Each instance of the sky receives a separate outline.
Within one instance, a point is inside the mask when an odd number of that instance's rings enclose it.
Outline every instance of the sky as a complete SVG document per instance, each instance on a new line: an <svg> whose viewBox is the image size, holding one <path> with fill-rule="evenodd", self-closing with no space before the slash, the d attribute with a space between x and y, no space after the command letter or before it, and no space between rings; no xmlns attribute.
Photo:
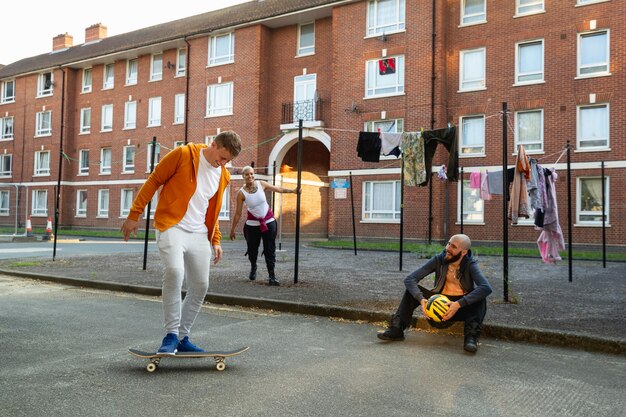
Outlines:
<svg viewBox="0 0 626 417"><path fill-rule="evenodd" d="M61 0L54 2L47 0L11 0L3 3L0 27L0 64L6 65L24 58L38 55L52 51L52 38L59 34L67 33L73 36L73 45L78 45L84 42L85 28L100 22L107 27L107 36L113 36L150 26L242 3L250 0L181 0L177 1L155 0L110 0L99 2L87 2L75 0Z"/></svg>

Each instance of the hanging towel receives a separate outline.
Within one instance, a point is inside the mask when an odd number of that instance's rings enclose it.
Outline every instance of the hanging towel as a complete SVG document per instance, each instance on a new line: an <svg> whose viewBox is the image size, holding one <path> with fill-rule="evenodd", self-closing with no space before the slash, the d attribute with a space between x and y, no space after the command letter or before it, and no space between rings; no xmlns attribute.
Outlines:
<svg viewBox="0 0 626 417"><path fill-rule="evenodd" d="M358 156L365 162L379 162L380 158L381 146L382 146L380 137L378 132L360 132L358 140L357 149Z"/></svg>
<svg viewBox="0 0 626 417"><path fill-rule="evenodd" d="M424 156L425 168L427 175L424 182L420 183L421 187L427 185L431 175L432 169L432 161L436 151L438 144L442 143L449 153L447 168L448 180L453 181L458 181L458 150L455 125L450 127L429 131L425 131L421 134L424 139L425 152Z"/></svg>
<svg viewBox="0 0 626 417"><path fill-rule="evenodd" d="M405 132L402 136L402 147L404 163L404 169L405 185L410 186L415 186L419 185L426 180L427 176L424 158L424 143L420 132Z"/></svg>
<svg viewBox="0 0 626 417"><path fill-rule="evenodd" d="M481 172L480 175L480 197L483 201L490 200L491 200L491 195L489 190L488 179L488 172Z"/></svg>
<svg viewBox="0 0 626 417"><path fill-rule="evenodd" d="M481 187L481 176L480 172L471 172L470 175L470 189L480 189Z"/></svg>
<svg viewBox="0 0 626 417"><path fill-rule="evenodd" d="M514 225L517 224L519 218L529 218L531 212L528 200L528 193L526 183L530 176L530 164L525 152L523 145L519 146L514 173L513 186L511 192L511 199L509 205L508 217Z"/></svg>
<svg viewBox="0 0 626 417"><path fill-rule="evenodd" d="M388 155L392 153L394 149L400 146L402 141L402 133L389 133L381 132L380 135L382 146L381 150L383 155Z"/></svg>
<svg viewBox="0 0 626 417"><path fill-rule="evenodd" d="M496 171L489 173L487 179L488 183L488 187L490 194L499 195L504 195L503 188L503 174L501 170L500 171Z"/></svg>

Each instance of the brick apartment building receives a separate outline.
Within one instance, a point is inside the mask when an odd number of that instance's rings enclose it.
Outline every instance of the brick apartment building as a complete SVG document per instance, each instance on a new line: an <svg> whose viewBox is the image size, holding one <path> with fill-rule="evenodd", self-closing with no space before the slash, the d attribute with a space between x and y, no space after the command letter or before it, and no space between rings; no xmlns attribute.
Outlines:
<svg viewBox="0 0 626 417"><path fill-rule="evenodd" d="M358 238L399 239L401 194L404 198L403 229L405 239L441 240L462 229L476 240L497 241L502 237L502 195L484 202L469 184L470 172L503 170L503 134L507 134L507 165L514 166L519 143L546 168L556 168L560 223L567 240L568 199L572 206L573 244L599 244L602 240L602 201L601 160L605 163L606 241L621 246L626 216L626 146L620 145L626 121L626 4L616 0L256 0L244 4L110 37L102 23L86 28L84 44L75 45L69 33L54 37L52 52L0 66L0 226L22 230L27 215L35 226L44 226L48 217L55 219L56 188L60 179L58 223L61 227L118 229L150 169L152 137L158 141L155 161L180 143L208 141L222 130L236 130L244 139L244 150L233 163L233 178L222 214L222 228L227 230L241 180L240 168L253 162L261 178L284 183L291 187L296 179L298 131L296 121L304 118L301 230L304 236L352 237L352 191ZM362 161L356 154L359 131L412 132L455 126L463 181L439 181L437 172L448 160L448 151L440 145L433 159L433 180L423 187L401 186L402 160L384 155L378 163ZM296 196L276 195L274 203L285 234L294 233ZM531 242L538 238L530 219L509 228L510 241ZM570 142L571 194L567 194L566 145ZM331 188L331 183L351 178L351 189ZM378 71L382 59L395 65L391 74ZM501 114L503 101L508 107L506 128Z"/></svg>

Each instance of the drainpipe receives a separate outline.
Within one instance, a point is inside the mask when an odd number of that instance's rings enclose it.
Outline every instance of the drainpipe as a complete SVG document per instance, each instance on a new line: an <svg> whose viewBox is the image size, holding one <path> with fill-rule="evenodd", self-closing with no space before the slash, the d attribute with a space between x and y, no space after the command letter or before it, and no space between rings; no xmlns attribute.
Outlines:
<svg viewBox="0 0 626 417"><path fill-rule="evenodd" d="M188 143L189 109L189 93L190 71L190 44L185 36L184 40L187 45L186 58L186 70L185 103L185 117L184 140L185 145Z"/></svg>
<svg viewBox="0 0 626 417"><path fill-rule="evenodd" d="M431 130L434 129L435 123L435 78L436 80L435 72L436 30L436 0L432 0L432 30L431 53L431 121L430 126ZM432 224L433 220L432 187L432 171L427 173L429 177L429 204L428 227L428 244L432 244Z"/></svg>

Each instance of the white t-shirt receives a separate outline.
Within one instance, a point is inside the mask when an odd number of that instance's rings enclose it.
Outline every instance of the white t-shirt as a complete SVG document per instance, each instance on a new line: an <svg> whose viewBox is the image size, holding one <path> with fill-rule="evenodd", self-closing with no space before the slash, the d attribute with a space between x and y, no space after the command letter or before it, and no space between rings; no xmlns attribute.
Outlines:
<svg viewBox="0 0 626 417"><path fill-rule="evenodd" d="M218 189L221 176L221 167L214 168L206 159L202 150L200 156L200 162L197 177L196 189L189 202L186 214L177 226L187 231L196 233L209 233L205 224L205 219L210 199L214 196Z"/></svg>

